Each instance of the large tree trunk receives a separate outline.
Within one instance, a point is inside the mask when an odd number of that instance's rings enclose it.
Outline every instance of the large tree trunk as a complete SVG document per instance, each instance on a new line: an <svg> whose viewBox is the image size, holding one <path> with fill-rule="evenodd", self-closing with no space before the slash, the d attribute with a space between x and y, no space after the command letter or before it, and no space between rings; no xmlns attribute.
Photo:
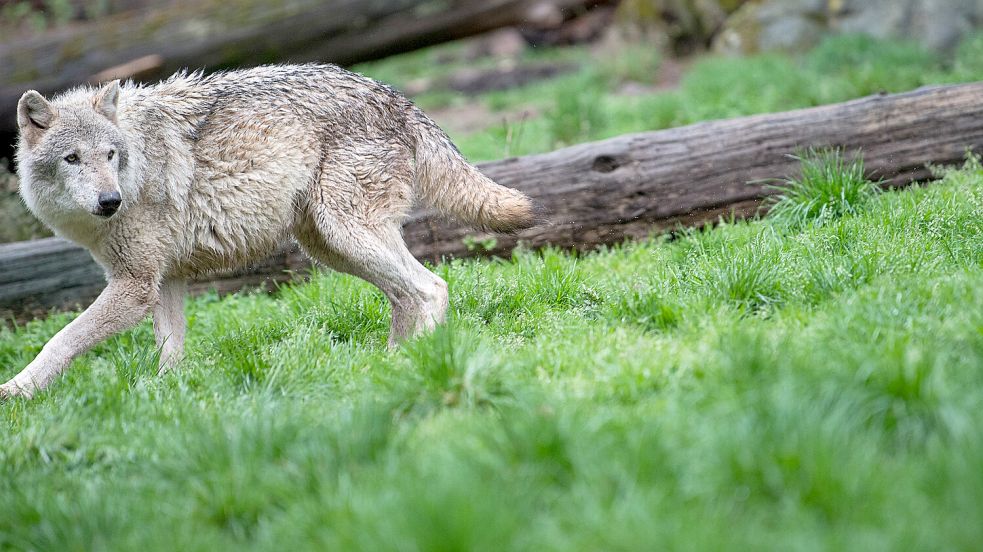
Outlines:
<svg viewBox="0 0 983 552"><path fill-rule="evenodd" d="M173 0L158 7L115 14L90 22L76 23L32 36L9 36L0 45L0 133L13 133L17 98L29 88L48 94L79 84L125 77L147 80L160 78L185 67L212 69L286 61L318 61L349 64L485 32L502 26L553 24L601 0L326 0Z"/></svg>
<svg viewBox="0 0 983 552"><path fill-rule="evenodd" d="M635 134L566 148L556 152L492 162L479 166L491 179L529 193L546 211L544 223L513 236L499 236L490 251L472 251L464 242L480 242L486 237L461 225L442 220L430 212L416 212L404 226L405 239L416 256L430 259L486 253L507 253L520 240L533 247L551 244L563 247L588 248L644 236L673 226L705 223L733 213L739 217L754 213L763 197L771 191L765 181L796 174L798 167L789 155L804 147L840 146L850 151L862 150L866 166L873 175L898 186L931 176L926 166L961 162L967 151L983 151L983 83L921 89L903 94L874 96L845 103L788 112L709 122L668 130ZM69 305L90 300L102 279L83 250L57 239L0 246L0 309L14 310ZM307 265L296 252L287 251L250 272L204 284L226 291L269 278L284 279L285 269L298 270Z"/></svg>

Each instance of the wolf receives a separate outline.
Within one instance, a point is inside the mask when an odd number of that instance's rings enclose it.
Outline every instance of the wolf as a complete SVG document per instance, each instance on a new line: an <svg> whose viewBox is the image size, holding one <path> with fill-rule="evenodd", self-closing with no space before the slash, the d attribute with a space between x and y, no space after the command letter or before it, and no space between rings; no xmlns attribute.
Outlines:
<svg viewBox="0 0 983 552"><path fill-rule="evenodd" d="M48 100L34 90L19 98L16 160L22 198L31 211L57 234L86 247L107 275L107 286L90 307L56 334L27 367L0 387L0 397L31 396L54 381L78 355L111 336L136 325L151 313L162 373L181 359L185 335L184 298L188 279L260 260L292 237L313 260L372 283L385 294L391 305L390 346L444 321L448 305L448 285L411 256L402 237L401 224L417 198L481 230L510 233L534 225L533 201L519 191L494 183L469 163L434 121L393 88L330 64L270 65L210 74L182 72L151 86L115 80L100 87L82 86Z"/></svg>

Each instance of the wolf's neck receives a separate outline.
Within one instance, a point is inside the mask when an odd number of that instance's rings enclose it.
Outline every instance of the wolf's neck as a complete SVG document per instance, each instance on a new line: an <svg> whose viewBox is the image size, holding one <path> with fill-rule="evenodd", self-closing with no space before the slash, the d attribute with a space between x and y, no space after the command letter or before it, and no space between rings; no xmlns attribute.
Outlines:
<svg viewBox="0 0 983 552"><path fill-rule="evenodd" d="M105 232L105 226L108 221L97 220L94 216L85 213L58 213L44 215L43 221L59 236L74 242L90 250L97 248Z"/></svg>

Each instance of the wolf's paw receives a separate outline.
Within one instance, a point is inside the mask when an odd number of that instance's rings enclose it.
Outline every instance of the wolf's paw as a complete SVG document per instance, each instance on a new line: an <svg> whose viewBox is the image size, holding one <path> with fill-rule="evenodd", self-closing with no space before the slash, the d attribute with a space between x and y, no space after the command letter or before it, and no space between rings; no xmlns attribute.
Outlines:
<svg viewBox="0 0 983 552"><path fill-rule="evenodd" d="M20 396L28 399L32 397L32 391L30 390L19 386L12 380L0 386L0 402L4 402L14 397Z"/></svg>

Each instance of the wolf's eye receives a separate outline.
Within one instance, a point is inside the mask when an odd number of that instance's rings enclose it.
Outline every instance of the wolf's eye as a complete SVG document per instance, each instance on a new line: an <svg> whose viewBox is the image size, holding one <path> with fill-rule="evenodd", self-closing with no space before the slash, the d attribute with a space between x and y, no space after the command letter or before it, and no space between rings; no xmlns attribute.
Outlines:
<svg viewBox="0 0 983 552"><path fill-rule="evenodd" d="M70 154L63 159L70 164L75 164L79 163L79 158L76 154L72 153L74 154Z"/></svg>
<svg viewBox="0 0 983 552"><path fill-rule="evenodd" d="M108 153L108 160L112 160L116 152L114 151L116 150L110 150Z"/></svg>

